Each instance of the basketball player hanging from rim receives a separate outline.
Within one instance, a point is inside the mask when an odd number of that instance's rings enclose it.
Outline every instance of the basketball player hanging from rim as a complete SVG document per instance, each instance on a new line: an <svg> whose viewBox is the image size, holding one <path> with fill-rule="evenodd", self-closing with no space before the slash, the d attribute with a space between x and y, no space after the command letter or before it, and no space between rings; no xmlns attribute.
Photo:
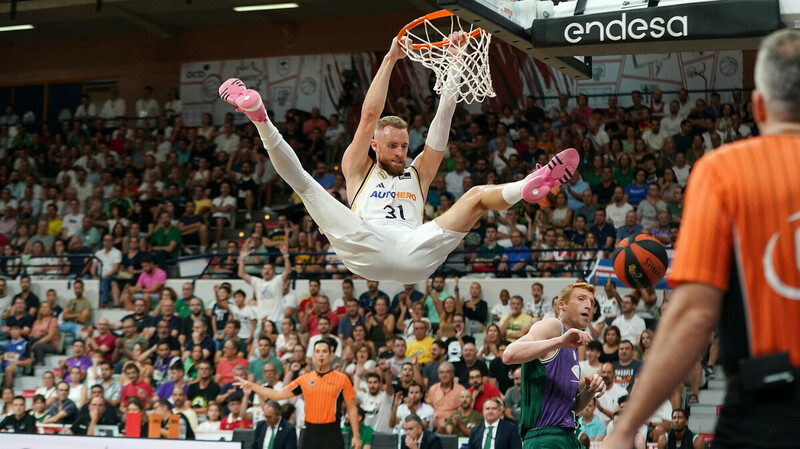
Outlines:
<svg viewBox="0 0 800 449"><path fill-rule="evenodd" d="M565 150L522 180L502 185L474 186L444 214L430 222L422 224L423 209L429 186L440 167L448 141L452 118L457 101L454 82L460 78L459 69L462 61L455 58L448 62L448 82L443 88L438 109L429 129L423 152L407 168L406 161L409 139L406 122L397 116L380 117L386 98L391 72L397 60L406 56L408 40L395 38L368 90L362 109L361 119L351 143L344 153L341 166L348 190L349 209L334 198L304 170L291 147L282 138L277 128L269 121L259 93L246 88L242 81L233 78L220 85L220 97L243 111L255 125L276 171L301 198L309 213L329 240L334 251L350 271L367 279L382 281L390 280L406 284L418 282L430 276L487 210L505 210L522 199L533 203L545 196L551 188L568 180L576 170L579 160L576 149ZM464 32L454 32L445 43L453 49L443 57L453 57L469 37ZM369 148L375 151L377 161L369 157Z"/></svg>

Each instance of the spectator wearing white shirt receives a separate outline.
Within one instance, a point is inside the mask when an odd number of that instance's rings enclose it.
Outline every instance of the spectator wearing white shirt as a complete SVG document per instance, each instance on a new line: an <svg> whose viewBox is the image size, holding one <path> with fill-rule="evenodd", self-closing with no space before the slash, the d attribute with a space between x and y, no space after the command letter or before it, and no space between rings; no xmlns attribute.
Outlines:
<svg viewBox="0 0 800 449"><path fill-rule="evenodd" d="M665 144L666 138L672 135L661 129L661 121L657 119L652 119L650 128L641 135L649 151L655 153L661 151Z"/></svg>
<svg viewBox="0 0 800 449"><path fill-rule="evenodd" d="M104 127L107 129L116 128L120 126L119 118L123 118L126 114L126 101L118 96L118 91L116 87L112 87L109 92L110 94L110 99L105 101L100 113L100 117L104 119Z"/></svg>
<svg viewBox="0 0 800 449"><path fill-rule="evenodd" d="M344 127L341 123L338 114L332 114L329 119L329 126L325 129L324 137L327 146L329 150L332 150L331 160L338 160L338 152L344 148L345 136L346 136Z"/></svg>
<svg viewBox="0 0 800 449"><path fill-rule="evenodd" d="M170 119L174 117L180 117L182 114L182 102L179 97L178 92L174 87L171 87L167 90L169 99L164 105L164 113L166 118Z"/></svg>
<svg viewBox="0 0 800 449"><path fill-rule="evenodd" d="M511 247L512 245L510 237L514 229L519 230L524 236L527 232L527 227L519 223L519 212L513 207L506 211L505 216L497 225L497 244L505 248Z"/></svg>
<svg viewBox="0 0 800 449"><path fill-rule="evenodd" d="M238 135L234 133L233 123L227 122L223 126L222 133L215 137L214 142L216 145L216 150L225 152L229 154L237 150L240 145L240 139Z"/></svg>
<svg viewBox="0 0 800 449"><path fill-rule="evenodd" d="M612 325L618 327L620 331L620 336L622 341L627 340L633 342L638 342L642 332L647 328L643 318L639 317L635 312L638 304L638 299L630 295L625 295L620 303L622 315L613 320Z"/></svg>
<svg viewBox="0 0 800 449"><path fill-rule="evenodd" d="M670 104L670 109L669 114L662 118L660 122L661 128L667 135L672 136L676 134L680 133L680 124L682 120L679 114L679 105L678 101L672 101Z"/></svg>
<svg viewBox="0 0 800 449"><path fill-rule="evenodd" d="M80 211L80 202L76 199L74 199L69 202L69 212L62 217L62 239L65 239L75 235L82 226L84 214Z"/></svg>
<svg viewBox="0 0 800 449"><path fill-rule="evenodd" d="M747 138L752 136L752 130L741 122L741 114L737 112L731 113L731 127L729 132L727 136L729 142L731 142Z"/></svg>
<svg viewBox="0 0 800 449"><path fill-rule="evenodd" d="M216 223L216 238L214 246L218 246L222 238L222 232L226 225L231 225L237 202L235 198L230 195L231 190L231 186L230 182L226 180L221 183L220 188L220 196L213 199L211 208L212 218Z"/></svg>
<svg viewBox="0 0 800 449"><path fill-rule="evenodd" d="M76 109L74 116L75 120L88 120L98 116L97 115L95 104L91 103L89 95L83 94L81 97L81 103Z"/></svg>
<svg viewBox="0 0 800 449"><path fill-rule="evenodd" d="M679 151L676 155L675 160L675 165L671 168L675 175L676 181L681 187L685 187L690 173L691 167L687 162L686 158L685 153Z"/></svg>
<svg viewBox="0 0 800 449"><path fill-rule="evenodd" d="M104 235L102 239L102 247L99 251L95 252L95 259L91 271L93 279L101 279L101 305L108 303L110 289L121 264L122 260L122 254L120 250L114 247L114 240L113 235L109 233Z"/></svg>
<svg viewBox="0 0 800 449"><path fill-rule="evenodd" d="M695 106L693 102L692 102L686 89L680 89L678 94L679 98L678 102L679 106L678 116L683 120L687 119L690 114Z"/></svg>
<svg viewBox="0 0 800 449"><path fill-rule="evenodd" d="M287 245L280 245L280 250L284 260L284 270L281 276L276 276L274 265L270 263L264 264L261 269L261 277L253 276L246 272L245 262L249 254L248 249L248 243L244 244L238 260L238 274L241 279L250 284L254 291L257 315L263 319L269 320L275 323L281 323L284 317L292 316L297 306L293 301L293 297L283 295L283 286L289 279L292 270Z"/></svg>
<svg viewBox="0 0 800 449"><path fill-rule="evenodd" d="M605 131L600 128L600 123L598 117L596 116L590 118L587 124L587 128L586 137L589 138L592 143L593 148L596 153L607 154L609 149L610 141L609 135Z"/></svg>
<svg viewBox="0 0 800 449"><path fill-rule="evenodd" d="M42 377L42 381L43 385L35 390L35 395L42 395L44 398L46 407L50 407L54 403L58 401L58 398L56 394L56 379L55 374L51 371L46 371Z"/></svg>
<svg viewBox="0 0 800 449"><path fill-rule="evenodd" d="M507 289L503 289L500 293L499 298L501 302L496 304L492 307L491 312L493 320L493 323L499 325L501 319L505 316L511 313L510 298L510 294Z"/></svg>
<svg viewBox="0 0 800 449"><path fill-rule="evenodd" d="M466 163L463 157L457 156L454 161L455 169L454 171L448 173L445 177L446 187L447 191L454 195L454 197L458 198L464 194L463 187L463 179L471 175L466 169Z"/></svg>
<svg viewBox="0 0 800 449"><path fill-rule="evenodd" d="M404 400L400 395L395 397L392 412L390 416L389 423L390 427L394 427L394 433L402 433L403 429L403 423L406 417L413 414L419 417L422 421L424 430L432 428L431 424L434 420L434 416L435 412L432 406L422 401L422 387L418 382L413 382L409 385L407 394ZM400 401L404 402L401 405Z"/></svg>
<svg viewBox="0 0 800 449"><path fill-rule="evenodd" d="M616 186L612 197L612 201L606 208L606 215L611 221L614 227L619 227L625 224L625 217L627 213L634 210L633 206L628 201L627 203L623 188L620 186Z"/></svg>
<svg viewBox="0 0 800 449"><path fill-rule="evenodd" d="M151 86L144 86L144 97L136 101L136 111L135 109L136 116L140 118L137 122L137 128L142 128L146 126L152 128L156 126L157 121L156 117L160 116L160 107L157 100L152 97L153 90ZM141 120L146 117L150 118L147 120Z"/></svg>
<svg viewBox="0 0 800 449"><path fill-rule="evenodd" d="M75 190L76 195L79 201L83 203L94 193L94 185L87 181L87 171L83 168L78 168L76 171L76 180L70 187Z"/></svg>
<svg viewBox="0 0 800 449"><path fill-rule="evenodd" d="M233 292L233 304L229 304L229 311L231 318L240 322L240 328L238 333L238 337L246 342L249 347L252 343L257 325L257 317L255 308L249 305L245 304L246 295L244 291L240 289Z"/></svg>

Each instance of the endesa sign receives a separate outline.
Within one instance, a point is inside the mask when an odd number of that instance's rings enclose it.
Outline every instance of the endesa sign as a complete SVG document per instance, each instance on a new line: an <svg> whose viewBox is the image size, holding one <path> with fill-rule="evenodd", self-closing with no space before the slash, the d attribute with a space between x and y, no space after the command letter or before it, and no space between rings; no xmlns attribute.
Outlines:
<svg viewBox="0 0 800 449"><path fill-rule="evenodd" d="M560 47L686 40L726 39L763 36L781 27L779 0L727 0L635 9L586 15L534 20L532 30L532 43L537 47Z"/></svg>

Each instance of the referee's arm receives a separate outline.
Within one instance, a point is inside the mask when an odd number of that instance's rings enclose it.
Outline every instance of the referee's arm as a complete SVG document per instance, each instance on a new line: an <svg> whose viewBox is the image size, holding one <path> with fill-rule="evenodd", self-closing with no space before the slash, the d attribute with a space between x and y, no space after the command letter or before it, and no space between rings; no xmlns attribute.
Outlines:
<svg viewBox="0 0 800 449"><path fill-rule="evenodd" d="M271 388L260 386L243 378L235 377L235 381L233 385L244 389L248 388L260 396L270 400L278 401L291 398L295 396L295 394L289 386L286 387L279 391ZM356 410L356 418L357 416L357 409L355 409L355 402L353 399L354 410ZM348 412L350 409L348 405Z"/></svg>
<svg viewBox="0 0 800 449"><path fill-rule="evenodd" d="M354 449L361 449L360 427L358 410L357 406L356 399L351 399L344 402L347 410L351 431L353 435L351 446Z"/></svg>

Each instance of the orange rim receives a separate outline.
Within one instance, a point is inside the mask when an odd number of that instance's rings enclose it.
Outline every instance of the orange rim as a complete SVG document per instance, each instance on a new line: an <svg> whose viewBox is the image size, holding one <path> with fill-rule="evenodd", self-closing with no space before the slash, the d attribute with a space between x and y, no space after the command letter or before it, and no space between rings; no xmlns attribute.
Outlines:
<svg viewBox="0 0 800 449"><path fill-rule="evenodd" d="M447 10L440 10L421 17L411 22L400 30L397 36L398 40L403 37L410 30L422 24L427 20L433 20L453 16L454 14ZM427 49L434 47L441 47L450 42L446 37L445 39L436 42L417 44L411 44L410 49L414 50ZM476 28L468 34L466 37L470 39L479 37L483 32L482 28Z"/></svg>

